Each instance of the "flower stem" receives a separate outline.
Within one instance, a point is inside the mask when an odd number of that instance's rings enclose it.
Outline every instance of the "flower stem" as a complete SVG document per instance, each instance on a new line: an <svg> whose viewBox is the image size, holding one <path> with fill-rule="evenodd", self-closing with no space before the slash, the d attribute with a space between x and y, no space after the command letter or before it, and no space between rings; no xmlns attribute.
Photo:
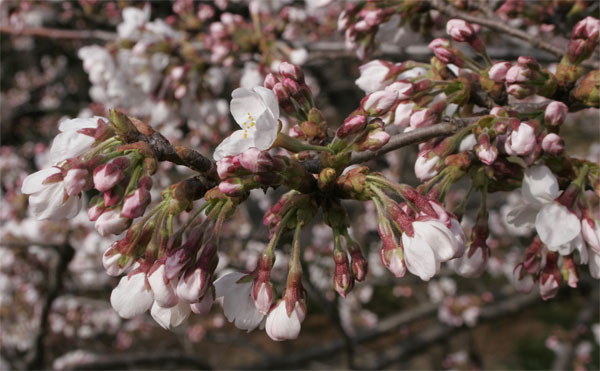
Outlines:
<svg viewBox="0 0 600 371"><path fill-rule="evenodd" d="M287 135L283 133L279 132L277 138L271 147L280 147L294 153L297 153L302 151L311 150L322 152L327 152L333 154L333 150L327 147L307 144L302 142Z"/></svg>

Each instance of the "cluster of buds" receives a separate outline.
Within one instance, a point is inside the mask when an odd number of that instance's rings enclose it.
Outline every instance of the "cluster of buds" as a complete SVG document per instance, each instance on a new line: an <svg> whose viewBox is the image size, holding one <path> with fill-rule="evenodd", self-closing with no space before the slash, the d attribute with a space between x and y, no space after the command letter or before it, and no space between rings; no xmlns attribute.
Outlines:
<svg viewBox="0 0 600 371"><path fill-rule="evenodd" d="M225 194L232 197L238 197L246 195L252 189L262 187L275 186L283 184L290 188L304 192L310 191L316 184L314 179L298 161L292 158L285 156L272 156L266 151L261 151L256 148L251 148L240 154L233 156L226 156L217 163L217 171L219 176L222 180L218 188Z"/></svg>
<svg viewBox="0 0 600 371"><path fill-rule="evenodd" d="M466 240L458 219L452 214L446 211L442 205L434 199L425 196L409 186L394 184L380 175L367 175L368 187L372 195L371 199L376 205L378 216L378 232L383 243L380 254L383 264L397 277L402 277L407 269L412 273L427 281L439 272L442 263L454 259L462 257L466 248ZM390 191L402 198L403 202L399 204L386 194L384 190ZM395 236L400 235L400 240Z"/></svg>
<svg viewBox="0 0 600 371"><path fill-rule="evenodd" d="M131 227L124 238L114 243L104 252L103 263L109 275L116 276L126 273L111 294L111 304L122 318L131 318L150 309L153 317L163 328L168 329L178 326L193 312L199 314L208 314L216 296L215 289L213 285L214 275L218 260L217 254L220 228L224 220L231 214L235 207L234 202L216 189L206 192L206 202L190 220L176 232L171 232L170 221L174 215L191 208L191 200L181 196L189 192L190 184L183 182L163 194L164 199L149 215ZM205 211L207 217L202 221L196 221L201 211ZM188 238L183 242L185 232Z"/></svg>
<svg viewBox="0 0 600 371"><path fill-rule="evenodd" d="M452 19L447 22L446 27L446 31L449 36L455 41L460 42L465 42L469 44L476 52L481 53L485 53L485 46L480 38L476 34L478 30L478 25L472 25L465 21L460 19Z"/></svg>
<svg viewBox="0 0 600 371"><path fill-rule="evenodd" d="M542 69L538 62L532 57L526 57L520 56L517 61L517 64L508 69L506 73L505 79L507 86L507 92L517 98L522 99L532 95L537 94L546 97L552 97L557 87L557 79L552 73Z"/></svg>
<svg viewBox="0 0 600 371"><path fill-rule="evenodd" d="M360 59L364 59L374 50L375 44L375 37L380 25L388 21L395 12L394 9L386 7L378 7L376 3L370 3L366 5L358 3L347 3L344 10L339 15L337 27L339 32L344 32L345 36L346 48L350 50L354 50Z"/></svg>
<svg viewBox="0 0 600 371"><path fill-rule="evenodd" d="M566 58L570 64L579 64L591 56L595 49L598 43L600 32L600 21L599 19L589 16L580 21L574 26L572 35L567 46Z"/></svg>
<svg viewBox="0 0 600 371"><path fill-rule="evenodd" d="M205 40L205 47L211 50L210 59L213 64L221 63L224 66L231 66L236 60L235 54L247 47L249 42L254 41L244 36L254 34L252 25L239 15L225 12L220 15L220 21L214 22L209 25L209 33Z"/></svg>

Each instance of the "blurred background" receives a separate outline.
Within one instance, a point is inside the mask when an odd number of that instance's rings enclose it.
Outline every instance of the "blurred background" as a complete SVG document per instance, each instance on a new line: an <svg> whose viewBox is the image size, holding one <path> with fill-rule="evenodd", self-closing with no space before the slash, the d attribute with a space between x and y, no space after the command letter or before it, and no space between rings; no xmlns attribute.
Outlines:
<svg viewBox="0 0 600 371"><path fill-rule="evenodd" d="M204 37L209 24L227 13L237 14L251 25L245 2L160 1L148 3L128 1L0 1L0 172L1 178L0 225L0 369L346 369L599 369L599 283L582 271L577 289L562 289L555 299L543 303L536 290L526 295L517 293L511 283L512 269L531 240L531 231L512 231L503 221L508 205L520 202L517 194L494 194L490 216L492 254L485 275L476 279L460 278L448 267L428 283L410 275L397 280L379 263L375 212L371 204L348 203L355 238L371 248L369 277L344 300L332 288L332 235L317 220L303 236L305 258L307 262L308 313L298 340L279 343L271 341L264 331L242 332L226 321L218 304L208 316L193 315L173 331L163 330L147 313L131 320L121 319L110 306L109 295L119 280L105 274L100 257L113 240L98 235L84 213L69 222L38 222L28 214L26 197L19 192L23 177L48 164L47 151L62 119L106 113L107 108L118 107L151 123L173 142L192 146L206 155L232 130L227 103L232 90L238 86L261 84L265 74L278 60L295 58L302 65L318 105L334 129L358 105L364 94L354 83L361 61L344 47L343 37L336 30L337 18L343 6L342 2L275 2L266 6L271 15L263 18L265 28L273 26L285 41L267 56L245 45L241 35L231 35L231 43L242 47L216 59L214 46ZM226 225L219 269L252 269L268 238L261 217L282 192L271 190L265 194L257 191ZM443 22L433 17L398 28L398 20L379 31L375 56L397 62L409 59L428 62L432 55L425 45L444 32ZM598 110L586 110L570 115L562 133L571 155L598 161L600 151ZM391 178L416 186L413 166L417 151L415 145L388 154L370 163ZM144 32L167 25L170 35L139 48L122 36L132 21L124 19L123 10L129 6L147 12L150 25L135 32ZM488 33L484 34L493 60L514 60L520 55L533 55L550 68L557 58L531 49L527 44ZM587 14L598 14L597 2L583 2L585 11L575 19L555 13L557 28L547 34L525 19L514 26L536 32L560 46L566 45L565 30ZM163 163L154 181L162 188L189 175L190 170ZM273 278L279 288L284 285L287 262L283 253L277 260ZM533 14L542 14L544 5L572 7L573 1L529 3ZM457 186L447 198L458 205L467 192ZM465 222L467 229L478 211L466 205ZM185 78L177 79L171 72L178 66L185 67Z"/></svg>

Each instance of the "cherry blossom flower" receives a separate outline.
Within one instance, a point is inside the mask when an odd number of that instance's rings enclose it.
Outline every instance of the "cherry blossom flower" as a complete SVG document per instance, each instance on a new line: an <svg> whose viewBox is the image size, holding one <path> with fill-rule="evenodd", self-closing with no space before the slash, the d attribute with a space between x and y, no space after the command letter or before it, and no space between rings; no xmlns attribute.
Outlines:
<svg viewBox="0 0 600 371"><path fill-rule="evenodd" d="M59 125L59 129L60 133L55 137L50 150L50 159L52 164L56 164L70 158L78 157L90 149L95 141L95 137L81 133L82 129L94 129L98 127L99 120L107 122L107 119L99 116L95 116L90 118L75 118L70 120L62 121Z"/></svg>
<svg viewBox="0 0 600 371"><path fill-rule="evenodd" d="M392 66L390 63L379 60L373 60L359 67L360 73L360 77L355 81L356 85L368 94L386 87L391 82L389 77Z"/></svg>
<svg viewBox="0 0 600 371"><path fill-rule="evenodd" d="M237 328L250 331L259 326L265 316L257 310L252 297L252 280L239 282L238 281L247 275L239 272L232 272L220 278L214 282L216 293L216 298L223 297L223 308L225 316L229 321L234 323Z"/></svg>
<svg viewBox="0 0 600 371"><path fill-rule="evenodd" d="M285 300L280 300L278 304L274 307L268 315L266 321L265 329L269 337L275 341L292 340L297 338L300 332L301 326L306 314L306 309L304 305L301 301L296 301L291 313L288 315Z"/></svg>
<svg viewBox="0 0 600 371"><path fill-rule="evenodd" d="M181 302L174 306L168 308L162 307L155 301L152 306L151 310L151 314L154 320L162 327L167 330L180 325L190 315L191 309L189 303Z"/></svg>
<svg viewBox="0 0 600 371"><path fill-rule="evenodd" d="M266 150L270 148L277 136L279 129L278 118L279 120L279 107L277 99L271 90L256 85L252 90L244 88L239 88L233 91L230 110L235 120L241 128L233 133L222 142L216 149L214 153L213 157L217 162L227 155L237 155L252 147L255 147L261 150Z"/></svg>
<svg viewBox="0 0 600 371"><path fill-rule="evenodd" d="M26 177L23 182L21 189L22 193L30 195L29 200L30 209L35 217L39 220L49 219L53 220L73 218L80 211L82 202L80 195L69 196L66 190L60 169L56 167L51 167L37 172Z"/></svg>
<svg viewBox="0 0 600 371"><path fill-rule="evenodd" d="M151 307L154 301L154 296L146 279L146 274L142 272L129 273L129 275L122 277L118 285L113 290L111 294L110 301L112 306L122 318L132 318L139 314L143 313Z"/></svg>
<svg viewBox="0 0 600 371"><path fill-rule="evenodd" d="M458 250L458 244L456 239L448 228L440 222L435 220L429 220L427 221L419 221L412 223L414 232L413 236L409 236L405 231L402 236L402 241L404 248L406 266L409 271L426 281L435 275L440 270L440 263L453 258Z"/></svg>
<svg viewBox="0 0 600 371"><path fill-rule="evenodd" d="M560 193L557 179L548 167L541 165L528 168L525 172L521 190L524 203L517 206L507 214L508 223L515 226L534 226L540 238L550 251L557 251L562 255L567 255L576 249L581 251L584 247L581 233L581 224L577 215L561 204L555 201ZM561 220L561 228L556 228L556 223Z"/></svg>

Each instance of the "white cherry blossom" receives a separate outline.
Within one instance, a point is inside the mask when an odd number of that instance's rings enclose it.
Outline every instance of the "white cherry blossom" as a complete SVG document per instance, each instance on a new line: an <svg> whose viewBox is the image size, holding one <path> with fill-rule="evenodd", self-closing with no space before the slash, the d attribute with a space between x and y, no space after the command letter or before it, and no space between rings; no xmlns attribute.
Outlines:
<svg viewBox="0 0 600 371"><path fill-rule="evenodd" d="M234 323L237 328L250 331L259 326L265 316L257 310L251 294L253 283L251 279L247 282L238 282L245 274L238 272L233 272L223 276L214 282L216 294L216 298L223 297L223 308L225 316L229 321Z"/></svg>
<svg viewBox="0 0 600 371"><path fill-rule="evenodd" d="M110 301L112 306L122 318L132 318L139 314L143 313L151 307L154 301L153 293L148 284L147 285L146 274L142 272L135 273L122 277L118 285L113 290L111 294Z"/></svg>
<svg viewBox="0 0 600 371"><path fill-rule="evenodd" d="M61 133L56 136L52 144L50 151L50 159L53 164L56 164L70 158L77 157L83 154L91 148L96 139L91 136L78 132L82 129L98 127L98 120L108 121L107 119L99 116L94 116L90 118L76 118L64 121L59 124L59 130Z"/></svg>
<svg viewBox="0 0 600 371"><path fill-rule="evenodd" d="M214 153L213 158L217 161L228 155L237 155L252 147L262 150L269 149L277 137L279 126L279 106L276 97L272 91L263 87L257 86L252 89L240 88L233 91L230 107L231 113L235 120L241 128L233 133L222 142L216 149Z"/></svg>
<svg viewBox="0 0 600 371"><path fill-rule="evenodd" d="M61 170L56 167L51 167L29 175L24 180L21 189L22 193L30 195L29 200L30 209L35 217L39 220L49 219L54 220L74 218L81 208L81 199L80 195L68 196L61 175Z"/></svg>
<svg viewBox="0 0 600 371"><path fill-rule="evenodd" d="M265 329L269 337L275 341L290 340L296 339L298 336L301 328L301 324L305 318L306 312L305 307L300 302L296 302L290 316L288 316L285 300L280 300L276 307L271 310L267 317L266 322Z"/></svg>
<svg viewBox="0 0 600 371"><path fill-rule="evenodd" d="M151 310L151 314L154 320L162 327L166 330L168 330L178 326L188 317L191 311L190 303L184 302L180 302L176 305L169 308L162 307L155 301L152 306Z"/></svg>

